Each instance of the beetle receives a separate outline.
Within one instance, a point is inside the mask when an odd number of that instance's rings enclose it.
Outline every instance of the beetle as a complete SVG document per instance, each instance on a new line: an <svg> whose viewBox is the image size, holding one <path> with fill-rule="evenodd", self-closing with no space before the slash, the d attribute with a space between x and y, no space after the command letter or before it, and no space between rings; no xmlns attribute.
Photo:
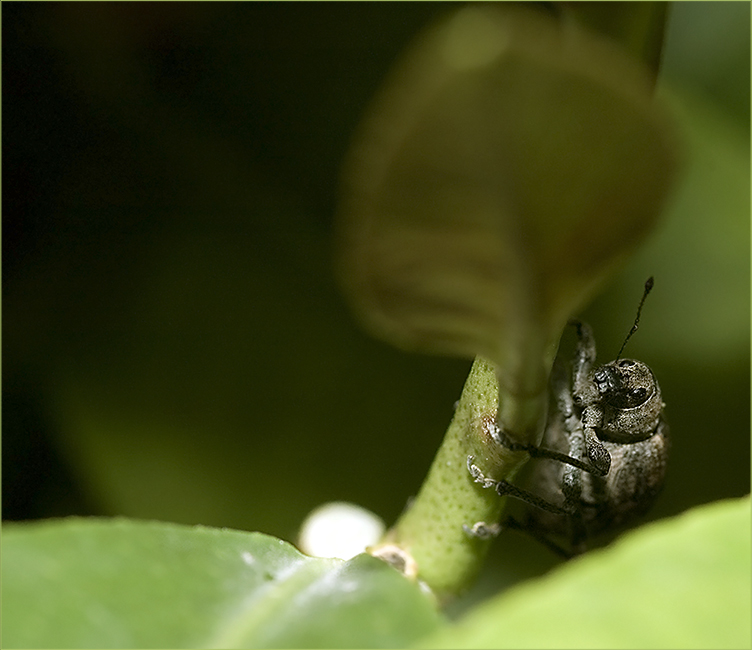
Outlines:
<svg viewBox="0 0 752 650"><path fill-rule="evenodd" d="M524 451L537 460L527 477L525 489L507 482L486 479L470 457L466 460L473 479L486 487L494 487L500 496L509 496L524 502L520 517L509 516L500 527L521 529L564 556L570 557L586 550L588 541L599 534L628 526L651 507L664 482L669 448L669 429L664 416L664 404L659 386L651 369L640 361L620 358L626 344L637 329L643 304L653 285L653 277L647 280L634 323L614 361L596 367L596 348L592 330L585 322L569 321L578 333L574 359L569 365L557 357L550 380L551 401L548 419L540 447L513 442L496 422L489 424L491 436L499 443L514 451Z"/></svg>

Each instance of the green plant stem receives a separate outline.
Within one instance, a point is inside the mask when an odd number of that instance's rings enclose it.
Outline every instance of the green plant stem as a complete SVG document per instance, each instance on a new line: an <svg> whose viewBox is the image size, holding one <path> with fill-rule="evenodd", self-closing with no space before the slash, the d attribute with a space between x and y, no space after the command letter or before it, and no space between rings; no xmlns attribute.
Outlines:
<svg viewBox="0 0 752 650"><path fill-rule="evenodd" d="M427 584L442 602L464 590L477 574L488 550L491 538L484 539L468 534L462 525L471 527L480 521L492 526L498 522L505 501L492 489L484 488L474 480L467 469L467 456L474 456L476 464L493 479L511 478L527 458L526 454L509 451L491 438L488 426L496 421L499 404L499 387L494 367L487 360L477 357L465 385L453 419L421 489L409 508L386 535L384 542L372 551L377 555L386 548L396 547L414 561L418 578Z"/></svg>
<svg viewBox="0 0 752 650"><path fill-rule="evenodd" d="M618 42L637 59L643 62L657 77L660 62L665 30L671 2L564 2L565 9L577 18L581 23L598 32L609 37Z"/></svg>

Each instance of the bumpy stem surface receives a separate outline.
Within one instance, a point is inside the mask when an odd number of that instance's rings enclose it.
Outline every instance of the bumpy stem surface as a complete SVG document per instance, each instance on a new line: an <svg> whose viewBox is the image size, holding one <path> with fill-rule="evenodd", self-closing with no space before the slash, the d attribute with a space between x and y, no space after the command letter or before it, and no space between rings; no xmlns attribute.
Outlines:
<svg viewBox="0 0 752 650"><path fill-rule="evenodd" d="M400 564L406 573L415 575L429 586L440 600L446 600L466 588L477 574L487 552L492 535L482 536L492 532L500 517L504 500L492 489L486 489L474 480L467 468L467 457L474 456L474 462L495 479L510 478L527 458L526 454L509 450L501 446L491 435L499 407L499 388L494 367L487 361L479 357L475 361L465 385L453 419L421 490L408 509L387 534L383 543L371 552L386 558L401 556ZM481 536L468 533L473 527Z"/></svg>

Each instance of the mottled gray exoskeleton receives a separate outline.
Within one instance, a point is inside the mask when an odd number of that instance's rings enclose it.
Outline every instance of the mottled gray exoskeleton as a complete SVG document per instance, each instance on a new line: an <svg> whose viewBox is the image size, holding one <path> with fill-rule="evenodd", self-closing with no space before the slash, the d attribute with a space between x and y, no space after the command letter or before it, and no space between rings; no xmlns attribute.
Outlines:
<svg viewBox="0 0 752 650"><path fill-rule="evenodd" d="M503 521L504 526L522 529L566 556L582 552L588 538L603 532L626 526L649 509L663 485L668 451L668 427L663 416L664 405L658 384L650 368L642 362L620 357L626 343L637 328L643 303L653 284L652 276L647 282L634 324L615 360L604 365L595 366L596 349L592 329L585 323L573 321L578 337L575 354L570 368L558 358L552 371L550 413L541 447L512 442L497 425L491 432L498 442L514 450L524 450L537 460L526 479L526 490L504 481L498 482L486 480L469 456L468 467L475 480L487 487L495 487L498 493L522 500L526 504L521 516ZM565 549L553 540L565 540L570 548Z"/></svg>

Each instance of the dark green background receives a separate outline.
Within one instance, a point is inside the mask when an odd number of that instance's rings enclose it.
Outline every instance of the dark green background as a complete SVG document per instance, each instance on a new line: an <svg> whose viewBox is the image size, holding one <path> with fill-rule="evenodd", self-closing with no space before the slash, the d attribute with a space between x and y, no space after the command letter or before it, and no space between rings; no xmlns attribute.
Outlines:
<svg viewBox="0 0 752 650"><path fill-rule="evenodd" d="M452 6L444 3L159 3L3 3L3 517L16 520L70 514L111 514L257 530L292 539L304 514L327 499L359 502L392 522L419 487L451 416L471 361L411 355L371 339L355 324L333 274L333 239L339 167L353 129L389 67L420 27ZM602 362L614 357L633 319L645 277L652 274L657 282L627 354L650 363L661 383L674 441L668 484L653 516L668 516L696 504L749 492L749 241L749 4L679 2L672 15L664 62L665 91L685 136L687 168L669 211L655 235L583 316L595 329ZM532 544L509 533L496 542L494 554Z"/></svg>

